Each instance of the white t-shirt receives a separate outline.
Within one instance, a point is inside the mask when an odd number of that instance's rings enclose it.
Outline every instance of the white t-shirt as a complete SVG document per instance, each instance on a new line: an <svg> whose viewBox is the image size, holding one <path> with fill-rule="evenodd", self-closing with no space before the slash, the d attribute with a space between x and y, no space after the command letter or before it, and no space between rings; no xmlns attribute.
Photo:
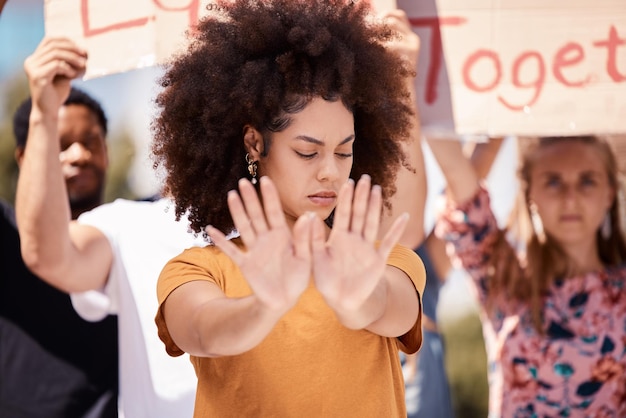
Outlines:
<svg viewBox="0 0 626 418"><path fill-rule="evenodd" d="M120 387L120 417L131 418L179 418L192 417L197 380L188 356L170 357L158 337L154 319L157 311L156 282L165 263L188 247L208 245L201 235L196 236L190 231L186 218L176 223L174 203L166 198L153 202L142 202L119 199L81 215L78 223L95 226L107 236L113 251L113 261L107 284L101 291L91 291L71 295L75 310L86 320L98 320L109 314L118 314Z"/></svg>

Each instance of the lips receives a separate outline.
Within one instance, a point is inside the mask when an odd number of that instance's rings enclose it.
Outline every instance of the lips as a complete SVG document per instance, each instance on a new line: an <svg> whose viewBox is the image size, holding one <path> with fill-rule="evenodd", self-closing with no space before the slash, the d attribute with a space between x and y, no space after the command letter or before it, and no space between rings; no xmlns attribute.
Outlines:
<svg viewBox="0 0 626 418"><path fill-rule="evenodd" d="M577 215L562 215L561 217L560 215L560 220L564 222L574 222L579 221L582 219L581 216Z"/></svg>
<svg viewBox="0 0 626 418"><path fill-rule="evenodd" d="M91 190L98 181L98 176L96 170L91 166L70 166L68 167L64 167L63 172L65 178L66 186L74 190Z"/></svg>
<svg viewBox="0 0 626 418"><path fill-rule="evenodd" d="M336 201L337 195L335 192L329 191L321 191L323 192L318 192L312 195L309 195L308 198L315 204L320 205L324 205L324 206L332 204Z"/></svg>

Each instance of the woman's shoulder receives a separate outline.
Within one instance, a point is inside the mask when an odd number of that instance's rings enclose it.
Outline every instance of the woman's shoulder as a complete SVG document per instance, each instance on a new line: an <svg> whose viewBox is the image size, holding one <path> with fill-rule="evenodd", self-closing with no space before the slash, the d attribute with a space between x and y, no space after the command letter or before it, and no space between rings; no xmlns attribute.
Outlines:
<svg viewBox="0 0 626 418"><path fill-rule="evenodd" d="M415 284L420 293L423 294L426 278L426 273L423 261L421 259L414 251L397 243L393 248L387 260L387 265L395 267L401 270L410 277Z"/></svg>
<svg viewBox="0 0 626 418"><path fill-rule="evenodd" d="M204 246L192 247L186 249L171 261L181 262L198 265L204 265L218 263L218 264L225 263L233 263L229 256L225 253L217 246L211 243ZM236 237L231 239L234 244L240 247L243 245L240 238Z"/></svg>

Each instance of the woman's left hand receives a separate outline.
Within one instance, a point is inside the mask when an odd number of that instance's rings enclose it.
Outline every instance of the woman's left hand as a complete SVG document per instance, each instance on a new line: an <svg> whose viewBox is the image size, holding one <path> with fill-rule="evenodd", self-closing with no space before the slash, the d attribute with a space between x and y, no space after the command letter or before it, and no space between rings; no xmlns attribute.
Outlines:
<svg viewBox="0 0 626 418"><path fill-rule="evenodd" d="M327 241L325 239L323 222L318 218L314 222L312 234L313 268L314 279L316 286L330 307L341 315L357 311L363 307L378 286L383 285L387 259L393 247L399 240L408 220L408 215L401 215L393 224L377 248L375 244L380 224L382 205L382 192L379 185L371 186L371 178L365 174L354 187L354 180L349 180L340 191L334 217L333 226Z"/></svg>

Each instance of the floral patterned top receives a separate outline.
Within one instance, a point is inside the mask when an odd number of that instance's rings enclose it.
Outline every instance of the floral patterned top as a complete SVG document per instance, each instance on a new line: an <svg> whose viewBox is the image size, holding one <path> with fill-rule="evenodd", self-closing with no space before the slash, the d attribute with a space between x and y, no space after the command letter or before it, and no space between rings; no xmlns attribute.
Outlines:
<svg viewBox="0 0 626 418"><path fill-rule="evenodd" d="M537 333L532 323L529 306L501 295L492 300L492 309L483 309L489 286L487 275L490 259L490 246L494 241L498 226L490 207L489 194L482 187L474 197L458 207L449 202L437 227L438 234L454 245L456 255L473 280L474 288L483 307L481 317L489 364L488 371L490 392L489 417L516 418L547 417L626 418L626 266L555 281L544 300L544 336Z"/></svg>

